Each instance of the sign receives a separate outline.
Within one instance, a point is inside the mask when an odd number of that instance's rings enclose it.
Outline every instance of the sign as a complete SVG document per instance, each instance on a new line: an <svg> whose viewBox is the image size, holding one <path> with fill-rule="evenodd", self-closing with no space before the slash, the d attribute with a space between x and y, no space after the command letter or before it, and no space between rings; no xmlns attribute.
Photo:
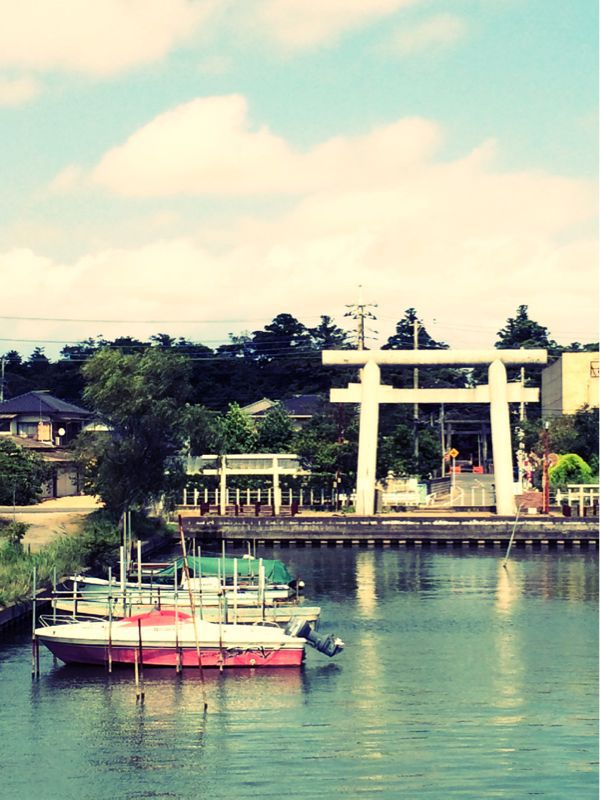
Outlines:
<svg viewBox="0 0 600 800"><path fill-rule="evenodd" d="M459 451L454 448L453 448L449 451L448 455L452 458L456 458L459 454Z"/></svg>

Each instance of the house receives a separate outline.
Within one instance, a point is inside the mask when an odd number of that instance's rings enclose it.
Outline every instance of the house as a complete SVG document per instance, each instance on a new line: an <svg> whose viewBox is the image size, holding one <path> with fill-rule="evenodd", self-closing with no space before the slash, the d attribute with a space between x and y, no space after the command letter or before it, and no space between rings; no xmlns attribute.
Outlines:
<svg viewBox="0 0 600 800"><path fill-rule="evenodd" d="M92 415L89 411L55 397L47 391L37 390L19 395L0 403L0 441L5 438L26 449L34 451L52 467L52 477L44 491L45 499L78 494L80 489L80 476L72 454L66 447L72 443Z"/></svg>
<svg viewBox="0 0 600 800"><path fill-rule="evenodd" d="M264 398L242 408L242 411L250 416L256 423L263 419L270 409L279 403L288 414L295 428L300 428L304 425L315 415L323 411L324 401L320 395L314 394L303 394L276 401Z"/></svg>
<svg viewBox="0 0 600 800"><path fill-rule="evenodd" d="M541 397L542 401L542 415L544 419L576 413L581 407L599 408L599 352L579 352L563 353L559 359L542 371Z"/></svg>

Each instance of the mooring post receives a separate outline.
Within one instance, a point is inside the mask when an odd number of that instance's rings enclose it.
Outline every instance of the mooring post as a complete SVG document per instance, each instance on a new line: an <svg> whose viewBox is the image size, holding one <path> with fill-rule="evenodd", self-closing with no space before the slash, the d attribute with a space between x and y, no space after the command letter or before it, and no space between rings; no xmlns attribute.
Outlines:
<svg viewBox="0 0 600 800"><path fill-rule="evenodd" d="M35 565L33 568L32 587L32 679L39 677L39 644L35 633L37 618L36 598L37 592L37 569Z"/></svg>

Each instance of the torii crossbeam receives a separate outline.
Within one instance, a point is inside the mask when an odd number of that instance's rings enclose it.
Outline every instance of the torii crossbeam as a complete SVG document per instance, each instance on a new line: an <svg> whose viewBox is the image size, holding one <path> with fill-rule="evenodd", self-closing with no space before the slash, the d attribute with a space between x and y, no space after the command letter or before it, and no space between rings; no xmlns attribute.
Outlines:
<svg viewBox="0 0 600 800"><path fill-rule="evenodd" d="M507 384L506 365L545 364L547 360L547 351L539 349L499 350L398 350L322 351L323 365L360 366L360 383L350 383L346 389L331 389L330 402L360 403L359 447L357 471L356 514L369 515L374 513L379 403L489 403L495 480L496 510L499 515L513 515L515 511L511 438L508 402L539 402L539 389L525 389L521 383ZM400 366L425 366L438 365L469 366L488 365L488 385L465 389L398 389L380 383L380 369L381 365Z"/></svg>

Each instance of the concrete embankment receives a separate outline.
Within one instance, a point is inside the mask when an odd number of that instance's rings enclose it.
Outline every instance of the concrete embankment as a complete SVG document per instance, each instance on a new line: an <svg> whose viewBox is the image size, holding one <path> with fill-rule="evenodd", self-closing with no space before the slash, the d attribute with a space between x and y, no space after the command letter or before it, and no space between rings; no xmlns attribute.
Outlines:
<svg viewBox="0 0 600 800"><path fill-rule="evenodd" d="M362 544L421 544L482 546L500 544L509 540L514 529L516 544L559 545L582 547L598 547L598 518L567 518L555 516L523 516L516 521L511 517L464 515L422 516L408 515L364 517L327 515L286 518L269 517L253 518L182 516L185 534L206 541L226 541L240 544L251 539L258 544L317 544L343 545Z"/></svg>

